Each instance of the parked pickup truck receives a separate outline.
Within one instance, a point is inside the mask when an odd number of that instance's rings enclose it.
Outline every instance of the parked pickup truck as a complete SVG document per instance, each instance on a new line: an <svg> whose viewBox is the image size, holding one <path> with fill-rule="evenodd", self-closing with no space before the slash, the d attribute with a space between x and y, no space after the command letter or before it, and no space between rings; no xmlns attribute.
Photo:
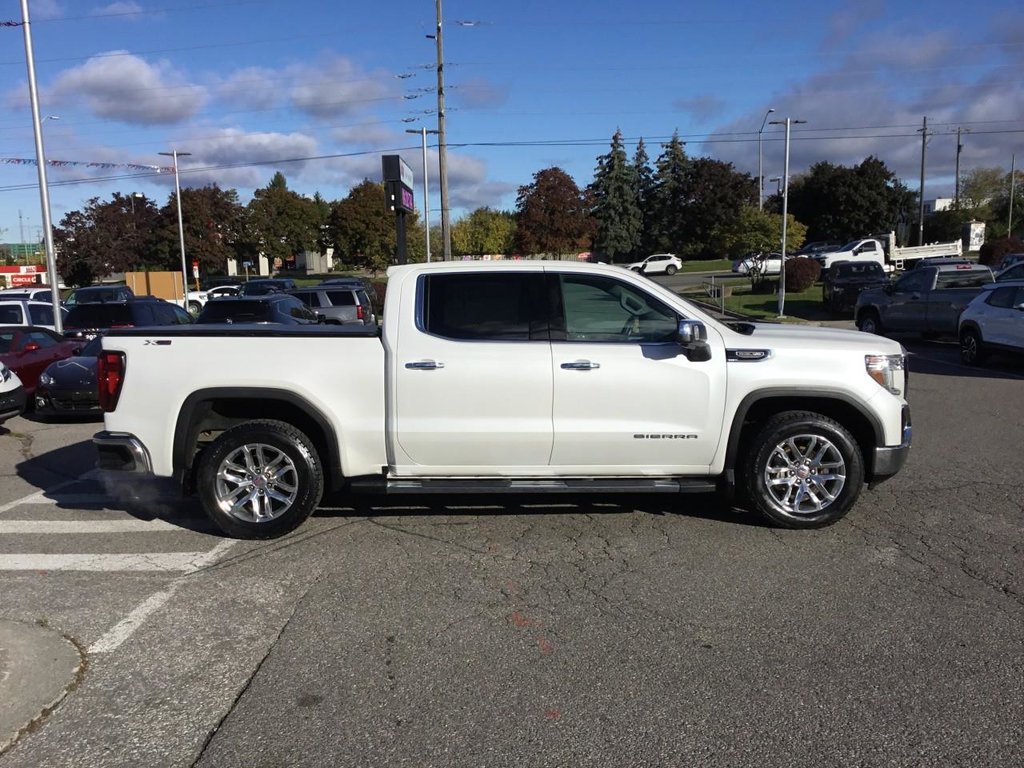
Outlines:
<svg viewBox="0 0 1024 768"><path fill-rule="evenodd" d="M112 330L104 339L97 372L106 428L94 437L100 469L176 478L187 491L196 490L207 514L231 537L276 537L299 526L327 492L362 489L394 493L685 493L735 489L743 503L779 526L808 529L834 523L852 507L864 484L882 481L899 471L909 453L911 429L904 350L898 342L849 330L748 323L723 323L651 280L617 266L539 261L422 264L391 267L382 326L247 327L243 325Z"/></svg>
<svg viewBox="0 0 1024 768"><path fill-rule="evenodd" d="M834 250L819 254L815 256L825 271L834 264L841 261L864 262L873 261L881 265L889 272L911 268L921 259L944 257L959 257L963 253L962 242L958 240L946 243L937 243L919 246L900 247L896 245L895 233L879 236L854 240Z"/></svg>
<svg viewBox="0 0 1024 768"><path fill-rule="evenodd" d="M912 331L930 335L956 335L959 315L984 285L994 281L990 267L963 261L923 266L909 271L885 287L863 291L859 294L854 311L856 325L861 331L876 334L892 331Z"/></svg>

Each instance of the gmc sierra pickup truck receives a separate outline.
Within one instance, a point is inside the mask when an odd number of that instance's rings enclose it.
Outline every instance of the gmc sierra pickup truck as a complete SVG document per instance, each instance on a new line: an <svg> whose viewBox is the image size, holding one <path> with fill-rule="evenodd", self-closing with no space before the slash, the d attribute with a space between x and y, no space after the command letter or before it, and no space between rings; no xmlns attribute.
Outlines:
<svg viewBox="0 0 1024 768"><path fill-rule="evenodd" d="M895 341L854 331L743 322L724 323L641 275L616 266L540 261L412 264L390 269L382 327L223 326L112 330L104 339L97 370L106 428L94 437L100 469L175 477L186 492L196 491L208 516L231 537L277 537L295 528L315 509L324 493L360 489L394 493L671 493L736 491L735 498L779 526L810 529L836 522L851 508L864 486L893 476L907 460L911 431L904 349Z"/></svg>
<svg viewBox="0 0 1024 768"><path fill-rule="evenodd" d="M989 267L964 261L951 260L951 262L918 267L905 273L894 282L884 287L861 291L853 311L857 328L867 333L904 332L908 331L937 336L956 335L959 315L967 305L981 290L981 286L994 280Z"/></svg>

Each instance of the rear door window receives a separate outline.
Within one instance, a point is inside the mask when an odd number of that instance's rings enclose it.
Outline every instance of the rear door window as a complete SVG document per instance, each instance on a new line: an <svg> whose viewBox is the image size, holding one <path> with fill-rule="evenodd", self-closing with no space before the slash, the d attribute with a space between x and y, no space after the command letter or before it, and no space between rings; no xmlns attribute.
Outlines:
<svg viewBox="0 0 1024 768"><path fill-rule="evenodd" d="M0 325L23 325L23 317L21 305L10 303L0 303Z"/></svg>
<svg viewBox="0 0 1024 768"><path fill-rule="evenodd" d="M29 305L29 311L31 318L32 325L54 325L54 312L52 306L46 305Z"/></svg>
<svg viewBox="0 0 1024 768"><path fill-rule="evenodd" d="M356 303L356 297L354 292L350 290L332 290L326 292L327 298L329 299L331 306L354 306Z"/></svg>
<svg viewBox="0 0 1024 768"><path fill-rule="evenodd" d="M548 334L544 293L544 277L542 273L496 273L490 274L450 274L421 276L422 298L419 322L426 332L449 339L464 340L517 341L548 340Z"/></svg>

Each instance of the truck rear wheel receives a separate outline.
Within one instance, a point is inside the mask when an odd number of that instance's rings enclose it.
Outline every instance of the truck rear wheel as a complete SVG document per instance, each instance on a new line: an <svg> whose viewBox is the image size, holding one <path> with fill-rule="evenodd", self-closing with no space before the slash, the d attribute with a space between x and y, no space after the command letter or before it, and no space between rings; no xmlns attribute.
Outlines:
<svg viewBox="0 0 1024 768"><path fill-rule="evenodd" d="M858 328L861 332L876 334L881 334L883 331L882 323L876 310L865 310L858 319Z"/></svg>
<svg viewBox="0 0 1024 768"><path fill-rule="evenodd" d="M757 511L774 524L782 527L803 529L824 527L841 519L853 505L860 493L864 478L864 466L860 448L848 430L834 420L813 412L788 411L770 418L750 444L743 472L744 486L747 498Z"/></svg>
<svg viewBox="0 0 1024 768"><path fill-rule="evenodd" d="M246 539L265 539L281 536L297 528L317 507L323 492L323 470L315 448L307 436L290 424L274 420L255 420L238 425L222 433L203 453L198 465L197 486L204 510L219 528L229 536Z"/></svg>

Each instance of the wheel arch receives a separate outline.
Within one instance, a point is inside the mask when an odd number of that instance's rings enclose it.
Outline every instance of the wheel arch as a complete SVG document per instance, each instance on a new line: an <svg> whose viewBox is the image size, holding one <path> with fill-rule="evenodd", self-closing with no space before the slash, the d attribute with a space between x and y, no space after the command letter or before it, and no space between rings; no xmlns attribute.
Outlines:
<svg viewBox="0 0 1024 768"><path fill-rule="evenodd" d="M736 467L742 456L746 444L770 416L785 411L810 411L822 414L840 423L851 433L861 450L865 467L866 479L870 481L873 476L874 448L885 444L884 427L877 416L864 408L861 402L846 392L830 390L812 389L808 390L779 388L758 391L748 394L740 403L733 417L728 439L725 462L725 474L727 485L735 485Z"/></svg>
<svg viewBox="0 0 1024 768"><path fill-rule="evenodd" d="M252 420L270 418L291 424L306 434L316 448L321 460L326 488L336 491L343 481L340 459L340 444L336 430L324 413L305 398L289 390L255 387L251 388L210 388L198 390L187 397L180 408L176 422L172 448L172 463L175 479L184 487L191 483L201 434L205 432L220 432L232 426Z"/></svg>

